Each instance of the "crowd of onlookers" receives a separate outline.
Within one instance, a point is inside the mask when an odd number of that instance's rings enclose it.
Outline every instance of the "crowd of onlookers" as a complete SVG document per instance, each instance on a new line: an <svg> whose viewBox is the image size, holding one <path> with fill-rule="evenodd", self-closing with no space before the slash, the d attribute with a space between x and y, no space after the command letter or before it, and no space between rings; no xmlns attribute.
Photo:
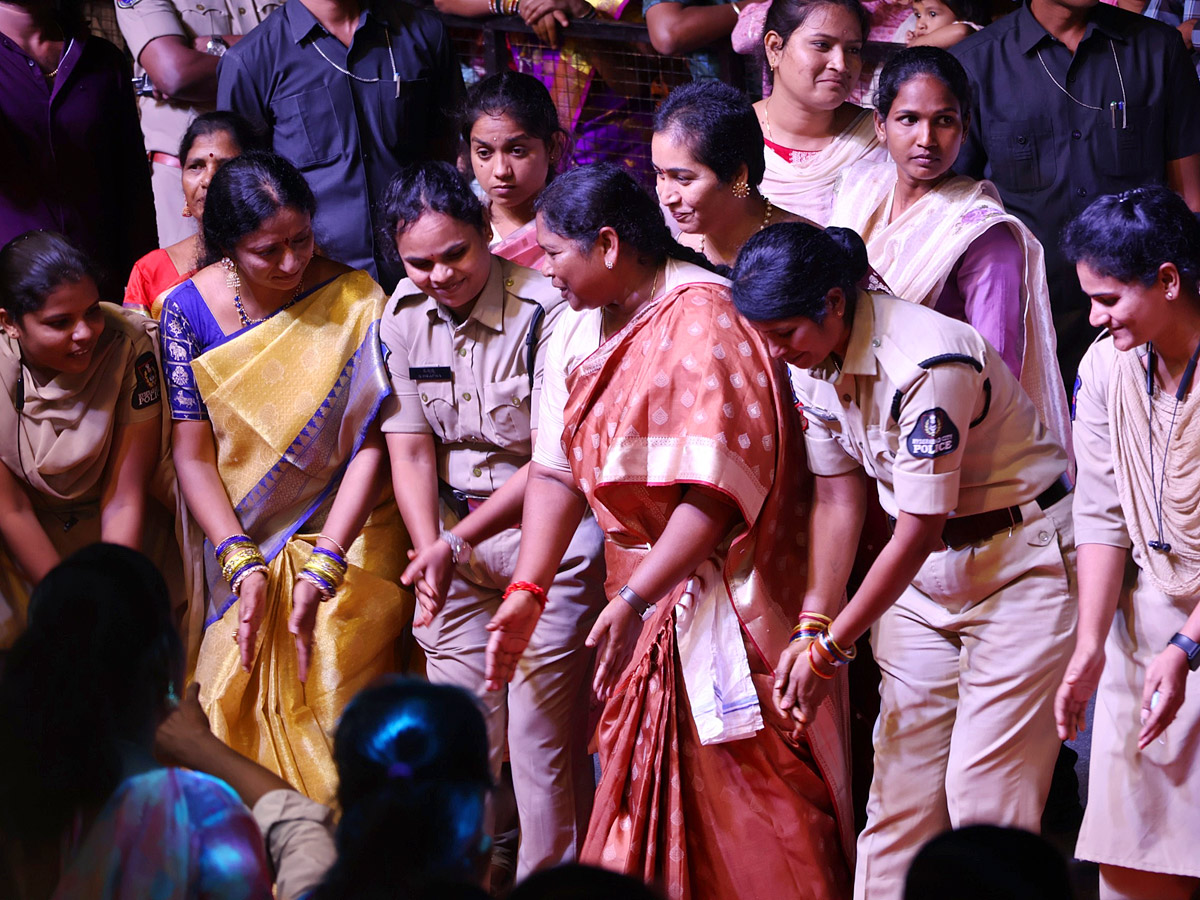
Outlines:
<svg viewBox="0 0 1200 900"><path fill-rule="evenodd" d="M462 897L875 898L1072 896L1066 863L1037 837L1063 743L1094 720L1090 793L1075 855L1098 864L1102 898L1191 898L1200 888L1189 844L1200 818L1193 792L1200 703L1185 690L1200 661L1200 545L1191 389L1200 347L1200 89L1194 2L1038 0L1003 10L964 0L644 0L436 0L436 11L398 0L115 0L122 49L90 32L82 8L52 0L0 0L0 897ZM444 17L513 17L497 73L484 77L456 55ZM652 52L686 57L690 77L664 91L622 60ZM644 24L643 43L588 41L585 30L613 21ZM755 96L719 79L731 50L753 58Z"/></svg>

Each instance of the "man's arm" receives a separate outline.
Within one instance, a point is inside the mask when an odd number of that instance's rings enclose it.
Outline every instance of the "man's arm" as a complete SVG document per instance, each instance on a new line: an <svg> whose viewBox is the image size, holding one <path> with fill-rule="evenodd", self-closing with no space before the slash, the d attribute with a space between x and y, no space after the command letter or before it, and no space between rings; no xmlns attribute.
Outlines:
<svg viewBox="0 0 1200 900"><path fill-rule="evenodd" d="M217 65L220 58L201 51L198 45L208 43L209 35L199 36L191 42L178 35L170 34L157 37L147 43L138 58L138 62L148 73L157 93L168 99L187 103L211 105L215 102L217 94Z"/></svg>

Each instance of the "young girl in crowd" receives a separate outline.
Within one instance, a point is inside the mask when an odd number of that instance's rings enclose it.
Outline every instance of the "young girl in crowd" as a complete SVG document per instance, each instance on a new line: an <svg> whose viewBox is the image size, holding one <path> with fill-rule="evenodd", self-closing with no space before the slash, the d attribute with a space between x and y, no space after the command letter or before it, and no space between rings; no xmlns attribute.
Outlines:
<svg viewBox="0 0 1200 900"><path fill-rule="evenodd" d="M900 52L883 67L876 96L875 129L891 160L859 162L842 174L834 200L830 222L856 230L865 240L870 263L893 294L973 325L995 348L1031 398L1055 439L1070 447L1070 425L1066 396L1056 360L1056 347L1041 245L1025 225L1005 210L991 183L955 175L952 170L969 123L970 87L966 72L954 57L940 48L912 48Z"/></svg>
<svg viewBox="0 0 1200 900"><path fill-rule="evenodd" d="M208 571L208 606L195 674L214 732L233 748L259 762L319 802L331 800L336 782L329 741L341 709L360 687L393 667L392 650L412 608L398 587L407 537L391 496L380 502L387 460L375 417L390 389L376 333L385 298L371 277L315 254L312 221L316 202L301 173L276 154L251 152L220 167L209 188L203 222L205 255L198 273L170 292L163 306L162 341L172 418L175 466L188 508L208 538L204 556Z"/></svg>
<svg viewBox="0 0 1200 900"><path fill-rule="evenodd" d="M468 91L462 131L474 175L487 197L493 253L519 265L537 268L543 255L537 244L534 223L534 202L564 157L568 136L559 123L558 114L548 91L536 77L507 69L472 86Z"/></svg>
<svg viewBox="0 0 1200 900"><path fill-rule="evenodd" d="M151 481L163 452L159 369L152 339L139 316L100 302L95 271L90 261L61 235L40 230L16 238L0 251L0 386L0 539L0 646L7 646L23 628L30 589L69 552L101 539L139 549L147 535Z"/></svg>
<svg viewBox="0 0 1200 900"><path fill-rule="evenodd" d="M907 33L905 42L909 47L922 46L946 48L952 46L983 27L987 22L986 10L976 10L974 0L912 0L915 28Z"/></svg>
<svg viewBox="0 0 1200 900"><path fill-rule="evenodd" d="M807 728L839 669L854 658L854 644L868 628L883 681L866 827L858 838L855 896L861 900L900 900L908 864L922 844L951 826L983 821L1038 830L1059 744L1053 729L1053 697L1074 637L1073 553L1065 455L1006 365L973 328L922 307L856 288L869 269L860 237L844 228L821 229L785 222L754 236L743 249L733 273L733 301L789 367L796 398L806 418L807 463L817 482L808 535L808 585L801 602L816 629L799 629L776 666L775 689L780 708ZM876 481L880 503L893 519L893 534L844 608L843 601L867 503L868 475Z"/></svg>
<svg viewBox="0 0 1200 900"><path fill-rule="evenodd" d="M202 223L206 194L215 172L226 162L258 147L258 139L249 123L235 112L215 111L199 116L190 124L182 139L178 156L182 163L182 184L185 201L182 216L196 220L197 233L167 247L153 250L138 260L130 274L123 305L155 319L159 318L165 292L193 274L202 254Z"/></svg>
<svg viewBox="0 0 1200 900"><path fill-rule="evenodd" d="M1078 480L1074 511L1079 561L1079 638L1057 698L1056 712L1060 737L1070 740L1084 726L1089 699L1097 693L1088 798L1076 856L1100 863L1100 896L1105 900L1188 900L1200 887L1200 872L1193 841L1200 828L1200 698L1193 672L1200 667L1200 515L1197 511L1197 448L1200 436L1195 376L1200 347L1200 224L1180 197L1165 187L1146 187L1097 200L1066 228L1064 254L1076 263L1081 286L1091 299L1090 324L1107 329L1084 355L1077 380L1074 427Z"/></svg>
<svg viewBox="0 0 1200 900"><path fill-rule="evenodd" d="M487 625L499 606L522 540L519 520L536 429L546 345L565 304L544 276L488 253L485 211L460 174L446 163L423 163L401 171L392 182L382 204L386 233L409 276L398 285L380 329L394 394L383 422L397 501L419 554L413 568L421 607L412 632L426 652L428 678L478 692L483 684ZM481 697L488 723L494 777L498 779L506 748L510 751L512 779L520 820L518 874L576 859L583 840L595 782L587 750L588 690L592 656L583 643L604 601L602 538L594 517L586 517L576 530L565 558L553 576L546 617L510 687Z"/></svg>
<svg viewBox="0 0 1200 900"><path fill-rule="evenodd" d="M681 229L680 242L697 250L716 265L732 265L746 238L775 222L796 220L796 216L776 207L758 191L764 172L764 150L761 127L748 98L738 89L720 82L691 82L674 90L656 112L652 148L658 198Z"/></svg>
<svg viewBox="0 0 1200 900"><path fill-rule="evenodd" d="M765 173L760 191L778 207L822 225L828 222L836 179L843 169L862 158L884 159L886 155L873 129L870 113L847 99L861 72L863 47L868 26L867 15L858 0L773 0L766 18L763 42L766 62L772 74L773 92L755 105L765 140Z"/></svg>
<svg viewBox="0 0 1200 900"><path fill-rule="evenodd" d="M519 671L527 644L541 639L543 611L549 623L555 600L545 598L574 531L590 506L605 533L608 601L587 640L599 653L592 687L606 703L599 734L602 774L582 860L658 882L672 898L801 896L818 900L842 900L850 892L845 850L852 839L839 705L829 702L809 737L799 741L771 704L769 673L800 611L793 551L807 511L804 474L795 457L799 428L778 368L761 340L735 315L724 280L699 264L704 259L673 241L654 200L617 166L588 166L563 174L539 198L538 235L547 256L546 269L573 309L558 324L548 352L539 421L547 437L537 442L525 497L521 549L505 600L492 621L487 663L488 686L498 690Z"/></svg>

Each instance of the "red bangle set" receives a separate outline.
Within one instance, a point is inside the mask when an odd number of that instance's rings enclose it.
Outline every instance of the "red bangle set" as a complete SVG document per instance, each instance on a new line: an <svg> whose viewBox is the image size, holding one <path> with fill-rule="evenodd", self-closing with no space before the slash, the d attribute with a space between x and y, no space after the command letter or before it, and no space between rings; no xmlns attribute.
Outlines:
<svg viewBox="0 0 1200 900"><path fill-rule="evenodd" d="M511 594L520 591L525 591L533 594L538 601L543 610L547 602L547 595L545 590L540 586L534 583L525 581L517 581L509 584L502 595L502 600L507 600Z"/></svg>

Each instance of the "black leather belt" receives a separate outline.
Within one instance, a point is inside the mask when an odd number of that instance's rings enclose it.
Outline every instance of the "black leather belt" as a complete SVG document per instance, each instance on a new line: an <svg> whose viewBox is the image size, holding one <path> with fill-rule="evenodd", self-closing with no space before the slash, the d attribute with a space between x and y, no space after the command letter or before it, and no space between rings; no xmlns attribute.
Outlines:
<svg viewBox="0 0 1200 900"><path fill-rule="evenodd" d="M486 496L468 494L452 487L439 479L438 488L439 496L449 510L453 512L459 520L463 519L486 500Z"/></svg>
<svg viewBox="0 0 1200 900"><path fill-rule="evenodd" d="M961 517L948 518L943 526L942 541L946 546L957 550L986 540L1004 530L1009 530L1022 523L1023 518L1019 505ZM1048 509L1069 495L1073 489L1065 473L1034 499L1042 510ZM894 530L895 518L888 516L890 525Z"/></svg>

